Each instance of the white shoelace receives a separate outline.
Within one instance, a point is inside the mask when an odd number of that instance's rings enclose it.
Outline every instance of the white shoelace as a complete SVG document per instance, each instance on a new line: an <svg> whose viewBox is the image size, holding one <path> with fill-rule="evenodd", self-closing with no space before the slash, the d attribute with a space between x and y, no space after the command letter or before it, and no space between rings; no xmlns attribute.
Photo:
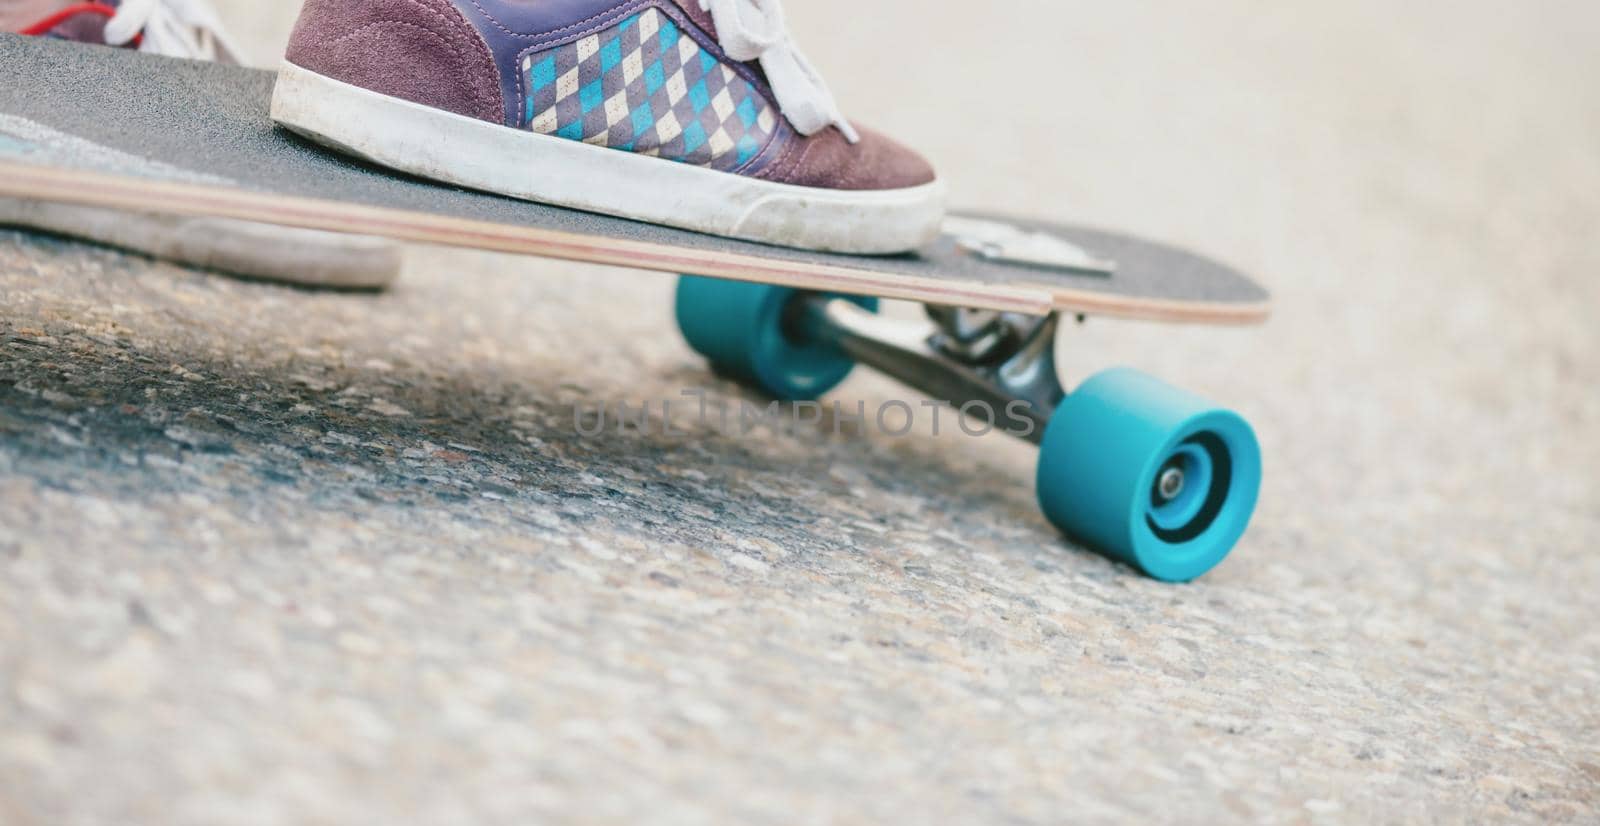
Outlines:
<svg viewBox="0 0 1600 826"><path fill-rule="evenodd" d="M112 45L124 45L142 32L141 51L171 56L209 60L225 59L237 63L240 52L226 33L216 12L203 0L123 0L105 27L105 40Z"/></svg>
<svg viewBox="0 0 1600 826"><path fill-rule="evenodd" d="M782 113L801 135L812 135L830 126L836 126L850 143L857 143L859 135L844 117L823 79L794 43L787 30L781 0L699 0L700 7L711 14L720 44L730 58L740 61L759 60Z"/></svg>

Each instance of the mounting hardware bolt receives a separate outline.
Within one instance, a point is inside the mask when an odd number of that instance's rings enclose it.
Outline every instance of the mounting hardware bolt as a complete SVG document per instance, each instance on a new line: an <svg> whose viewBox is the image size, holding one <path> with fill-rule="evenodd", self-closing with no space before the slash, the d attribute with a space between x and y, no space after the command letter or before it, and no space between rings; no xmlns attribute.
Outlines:
<svg viewBox="0 0 1600 826"><path fill-rule="evenodd" d="M1156 485L1158 495L1161 501L1170 501L1174 499L1182 492L1185 481L1183 471L1174 465L1165 469L1159 474Z"/></svg>

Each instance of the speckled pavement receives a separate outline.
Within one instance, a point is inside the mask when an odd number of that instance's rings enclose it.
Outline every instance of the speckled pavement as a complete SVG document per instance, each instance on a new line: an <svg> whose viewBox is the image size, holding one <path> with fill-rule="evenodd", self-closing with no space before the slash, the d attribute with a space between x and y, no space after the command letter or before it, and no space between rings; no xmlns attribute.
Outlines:
<svg viewBox="0 0 1600 826"><path fill-rule="evenodd" d="M851 29L829 25L844 3L790 8L799 34L850 110L915 140L952 178L955 201L1117 227L1223 254L1263 277L1280 304L1265 328L1222 330L1090 321L1062 346L1067 377L1129 363L1236 405L1259 429L1268 471L1256 522L1232 558L1195 585L1160 585L1058 540L1031 501L1032 447L995 438L807 431L729 435L706 426L582 435L573 405L672 398L686 388L737 403L742 391L709 375L671 330L669 278L420 247L392 294L320 294L234 281L58 239L0 229L0 821L7 824L464 822L869 823L1596 821L1600 815L1600 248L1592 238L1600 213L1600 15L1591 4L1552 4L1521 14L1485 1L1436 10L1383 3L1168 6L1015 2L971 20L906 0L882 0ZM1019 107L1000 134L929 130L929 123L1007 103ZM863 372L833 394L846 403L917 397ZM889 72L867 45L907 38L919 63ZM1015 73L1037 79L1059 105L1042 105Z"/></svg>

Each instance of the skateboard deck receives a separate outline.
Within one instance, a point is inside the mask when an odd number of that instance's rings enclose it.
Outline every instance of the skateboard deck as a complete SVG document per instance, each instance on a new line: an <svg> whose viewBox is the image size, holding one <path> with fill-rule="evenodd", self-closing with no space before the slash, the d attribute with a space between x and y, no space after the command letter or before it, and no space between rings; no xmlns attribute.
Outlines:
<svg viewBox="0 0 1600 826"><path fill-rule="evenodd" d="M893 256L859 256L789 249L496 196L394 173L315 146L276 126L267 117L274 73L17 36L0 38L0 159L0 196L179 214L215 216L678 273L962 307L1041 314L1053 311L1177 322L1239 324L1263 321L1270 310L1268 292L1239 272L1198 254L1120 234L1029 219L954 213L942 237L916 253Z"/></svg>

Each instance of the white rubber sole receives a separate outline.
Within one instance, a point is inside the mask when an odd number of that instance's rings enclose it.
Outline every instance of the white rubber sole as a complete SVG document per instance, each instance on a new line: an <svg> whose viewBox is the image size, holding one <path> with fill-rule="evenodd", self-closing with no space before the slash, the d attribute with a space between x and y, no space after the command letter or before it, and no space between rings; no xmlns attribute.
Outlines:
<svg viewBox="0 0 1600 826"><path fill-rule="evenodd" d="M284 63L278 73L270 114L276 122L319 143L390 168L478 190L709 233L786 246L857 254L887 254L913 250L936 238L944 212L943 180L912 188L875 191L830 190L776 183L516 129L384 95Z"/></svg>

